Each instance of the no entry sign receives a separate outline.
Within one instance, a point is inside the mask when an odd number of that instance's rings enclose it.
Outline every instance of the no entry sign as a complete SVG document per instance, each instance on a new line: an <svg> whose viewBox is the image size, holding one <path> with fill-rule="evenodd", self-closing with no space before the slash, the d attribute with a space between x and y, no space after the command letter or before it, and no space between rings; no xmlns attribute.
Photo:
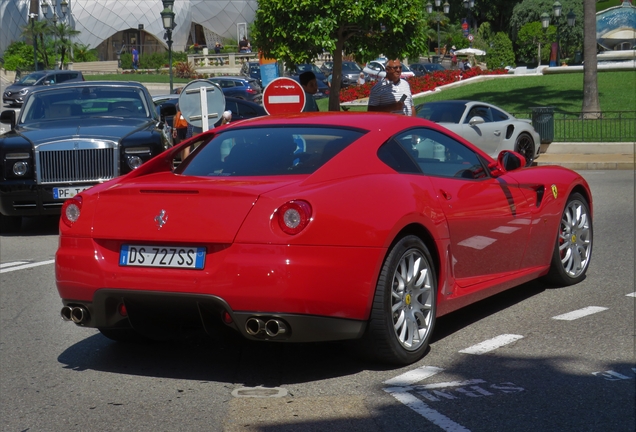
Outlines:
<svg viewBox="0 0 636 432"><path fill-rule="evenodd" d="M305 94L301 85L293 79L285 77L281 77L275 79L268 84L263 93L263 106L269 115L288 113L301 113L305 105Z"/></svg>

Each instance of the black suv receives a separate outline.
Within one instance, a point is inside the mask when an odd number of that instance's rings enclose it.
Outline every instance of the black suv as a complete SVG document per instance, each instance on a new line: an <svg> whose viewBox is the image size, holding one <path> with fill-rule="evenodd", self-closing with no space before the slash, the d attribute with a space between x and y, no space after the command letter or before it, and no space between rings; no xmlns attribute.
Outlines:
<svg viewBox="0 0 636 432"><path fill-rule="evenodd" d="M22 105L27 95L32 91L40 86L56 84L67 82L80 82L85 80L81 71L57 70L47 70L30 73L6 88L3 94L3 103L11 105Z"/></svg>

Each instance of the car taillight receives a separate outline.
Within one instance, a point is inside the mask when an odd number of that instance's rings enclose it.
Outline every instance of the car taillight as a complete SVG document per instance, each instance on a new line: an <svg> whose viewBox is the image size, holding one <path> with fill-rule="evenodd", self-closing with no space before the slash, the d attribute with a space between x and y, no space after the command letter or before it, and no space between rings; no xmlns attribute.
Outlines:
<svg viewBox="0 0 636 432"><path fill-rule="evenodd" d="M63 204L61 215L62 220L68 227L72 227L73 224L79 219L81 211L82 203L82 196L78 196L69 199Z"/></svg>
<svg viewBox="0 0 636 432"><path fill-rule="evenodd" d="M251 88L247 88L246 91L247 93L251 94L255 94L258 92L255 89Z"/></svg>
<svg viewBox="0 0 636 432"><path fill-rule="evenodd" d="M300 200L294 200L283 204L277 211L276 217L277 217L279 226L283 232L291 235L295 235L299 233L308 225L311 220L312 212L312 208L308 202Z"/></svg>

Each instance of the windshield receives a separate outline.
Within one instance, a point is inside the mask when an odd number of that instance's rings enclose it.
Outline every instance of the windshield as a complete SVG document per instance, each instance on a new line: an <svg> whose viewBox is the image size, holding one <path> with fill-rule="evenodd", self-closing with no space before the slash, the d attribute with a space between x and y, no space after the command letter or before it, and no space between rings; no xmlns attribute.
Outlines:
<svg viewBox="0 0 636 432"><path fill-rule="evenodd" d="M434 122L443 123L459 123L460 120L465 109L465 104L461 103L448 103L441 102L437 103L430 103L420 106L417 112L417 117L423 118Z"/></svg>
<svg viewBox="0 0 636 432"><path fill-rule="evenodd" d="M361 131L341 128L308 126L289 127L230 128L213 137L209 142L201 144L194 153L179 166L176 172L179 174L195 176L262 176L300 174L311 174L341 151L365 133Z"/></svg>
<svg viewBox="0 0 636 432"><path fill-rule="evenodd" d="M40 79L46 75L43 73L32 73L28 75L27 75L18 81L16 84L27 85L33 85Z"/></svg>
<svg viewBox="0 0 636 432"><path fill-rule="evenodd" d="M343 63L342 67L342 71L345 72L360 72L363 70L362 69L358 64L354 63Z"/></svg>
<svg viewBox="0 0 636 432"><path fill-rule="evenodd" d="M148 108L142 89L113 86L92 86L88 87L63 88L55 87L50 90L34 92L27 100L21 112L20 123L25 124L46 120L87 117L117 117L150 118L154 117L154 110Z"/></svg>

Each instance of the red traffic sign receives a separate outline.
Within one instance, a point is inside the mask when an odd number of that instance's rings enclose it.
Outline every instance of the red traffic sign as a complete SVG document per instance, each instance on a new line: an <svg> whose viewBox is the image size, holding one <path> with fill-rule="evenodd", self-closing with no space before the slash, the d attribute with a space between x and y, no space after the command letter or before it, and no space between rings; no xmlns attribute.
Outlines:
<svg viewBox="0 0 636 432"><path fill-rule="evenodd" d="M267 113L271 115L289 113L301 113L305 105L305 93L301 85L296 81L290 78L285 77L281 77L273 80L268 84L263 93L263 106Z"/></svg>

